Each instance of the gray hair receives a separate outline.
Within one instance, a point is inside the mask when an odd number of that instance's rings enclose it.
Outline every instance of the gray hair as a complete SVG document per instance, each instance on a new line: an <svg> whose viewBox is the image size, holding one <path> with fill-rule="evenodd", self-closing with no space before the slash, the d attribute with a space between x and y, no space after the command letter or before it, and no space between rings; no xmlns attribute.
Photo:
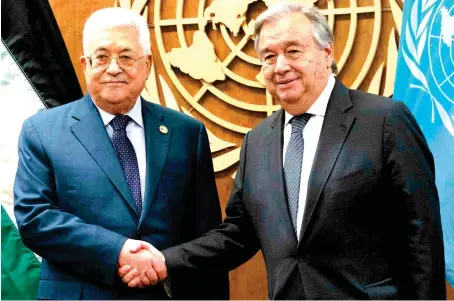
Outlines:
<svg viewBox="0 0 454 301"><path fill-rule="evenodd" d="M88 52L88 47L93 37L94 32L101 29L105 29L114 27L131 26L137 29L140 45L145 54L151 54L150 34L147 23L144 17L134 11L123 8L115 7L101 9L93 13L86 21L83 32L83 47L84 55L91 55Z"/></svg>
<svg viewBox="0 0 454 301"><path fill-rule="evenodd" d="M260 53L259 45L260 33L263 26L266 22L274 22L289 16L295 13L299 13L305 16L310 22L312 26L312 32L317 45L321 49L327 47L330 43L334 45L334 38L333 33L325 17L321 13L319 9L314 7L308 7L301 4L289 3L283 2L285 3L279 3L271 7L260 15L256 20L254 27L254 35L255 39L254 46L257 52ZM334 74L337 74L338 70L336 63L333 58L333 63L331 67Z"/></svg>

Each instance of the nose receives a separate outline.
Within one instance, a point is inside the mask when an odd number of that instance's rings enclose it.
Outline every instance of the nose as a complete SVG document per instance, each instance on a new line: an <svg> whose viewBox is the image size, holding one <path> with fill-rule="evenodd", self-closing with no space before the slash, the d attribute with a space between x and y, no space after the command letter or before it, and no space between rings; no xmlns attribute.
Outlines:
<svg viewBox="0 0 454 301"><path fill-rule="evenodd" d="M106 70L107 73L112 74L117 74L122 72L123 71L118 64L117 59L115 58L111 58L111 61L109 65ZM115 60L115 64L114 62Z"/></svg>
<svg viewBox="0 0 454 301"><path fill-rule="evenodd" d="M291 70L290 64L289 66L286 56L281 54L277 56L277 58L274 71L275 73L280 74L285 73Z"/></svg>

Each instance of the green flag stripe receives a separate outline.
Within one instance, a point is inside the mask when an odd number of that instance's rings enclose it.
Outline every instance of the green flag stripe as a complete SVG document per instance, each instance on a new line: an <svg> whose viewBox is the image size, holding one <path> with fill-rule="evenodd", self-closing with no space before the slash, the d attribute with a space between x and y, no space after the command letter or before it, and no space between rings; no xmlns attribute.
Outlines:
<svg viewBox="0 0 454 301"><path fill-rule="evenodd" d="M31 300L36 299L38 284L40 276L40 263L33 253L23 244L18 230L2 205L1 208L1 278L2 282L1 289L1 300Z"/></svg>

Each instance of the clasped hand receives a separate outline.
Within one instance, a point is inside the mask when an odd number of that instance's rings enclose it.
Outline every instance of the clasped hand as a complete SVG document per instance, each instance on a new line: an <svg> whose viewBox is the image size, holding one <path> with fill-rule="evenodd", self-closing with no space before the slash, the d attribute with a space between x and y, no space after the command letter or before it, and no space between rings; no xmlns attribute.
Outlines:
<svg viewBox="0 0 454 301"><path fill-rule="evenodd" d="M161 281L165 280L167 276L167 269L165 263L165 259L161 252L148 243L140 240L127 239L122 248L118 260L119 267L117 271L123 282L128 284L129 287L138 287L142 288L150 285L154 285Z"/></svg>

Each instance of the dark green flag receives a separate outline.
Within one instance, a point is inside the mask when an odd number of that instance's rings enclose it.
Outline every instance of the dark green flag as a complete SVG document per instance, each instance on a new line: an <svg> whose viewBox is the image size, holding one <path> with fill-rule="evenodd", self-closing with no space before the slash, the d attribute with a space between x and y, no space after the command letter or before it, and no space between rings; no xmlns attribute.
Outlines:
<svg viewBox="0 0 454 301"><path fill-rule="evenodd" d="M24 245L19 234L18 230L3 207L1 205L1 300L31 300L36 299L38 285L40 273L40 263L33 253Z"/></svg>
<svg viewBox="0 0 454 301"><path fill-rule="evenodd" d="M23 244L19 233L15 225L12 206L13 201L12 184L14 180L17 163L17 143L20 130L23 121L41 109L55 107L72 101L82 97L82 92L63 39L50 6L47 0L1 0L1 36L2 42L0 46L1 66L2 107L6 113L0 120L0 124L2 140L2 150L0 154L0 170L3 179L0 184L0 195L2 203L1 228L1 300L19 300L36 299L38 284L40 276L40 264L36 256Z"/></svg>

